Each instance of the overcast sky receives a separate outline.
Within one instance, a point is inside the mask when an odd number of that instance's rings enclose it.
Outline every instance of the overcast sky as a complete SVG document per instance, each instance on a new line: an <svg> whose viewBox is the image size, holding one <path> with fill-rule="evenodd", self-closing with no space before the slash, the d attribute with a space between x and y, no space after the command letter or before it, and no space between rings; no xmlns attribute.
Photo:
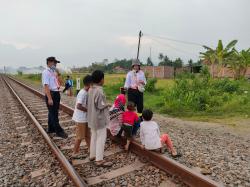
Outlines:
<svg viewBox="0 0 250 187"><path fill-rule="evenodd" d="M250 48L250 0L86 0L0 0L0 66L32 66L45 65L45 59L49 56L56 56L65 66L85 66L95 62L99 62L106 58L111 62L115 59L128 58L136 58L138 33L141 29L143 33L140 58L143 62L150 54L150 47L153 61L158 63L158 54L161 52L168 55L172 59L180 57L186 61L190 58L197 60L199 56L199 52L203 48L193 45L188 45L154 37L159 36L211 46L215 46L219 38L222 39L224 44L234 39L239 40L237 45L238 49L246 48Z"/></svg>

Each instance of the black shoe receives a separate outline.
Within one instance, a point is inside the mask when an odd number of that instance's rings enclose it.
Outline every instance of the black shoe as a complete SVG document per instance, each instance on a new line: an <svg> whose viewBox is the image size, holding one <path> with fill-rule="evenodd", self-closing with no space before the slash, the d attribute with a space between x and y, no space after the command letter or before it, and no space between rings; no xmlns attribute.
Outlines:
<svg viewBox="0 0 250 187"><path fill-rule="evenodd" d="M49 134L52 133L56 133L56 131L54 130L47 130L45 131Z"/></svg>
<svg viewBox="0 0 250 187"><path fill-rule="evenodd" d="M67 132L66 134L63 130L62 132L60 132L56 133L57 136L65 139L68 138Z"/></svg>

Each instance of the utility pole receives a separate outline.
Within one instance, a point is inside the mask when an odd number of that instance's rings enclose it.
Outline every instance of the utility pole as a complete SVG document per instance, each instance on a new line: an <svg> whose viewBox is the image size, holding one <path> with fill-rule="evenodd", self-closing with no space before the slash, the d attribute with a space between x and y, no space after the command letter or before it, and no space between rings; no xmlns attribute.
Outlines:
<svg viewBox="0 0 250 187"><path fill-rule="evenodd" d="M150 60L151 58L151 46L150 48Z"/></svg>
<svg viewBox="0 0 250 187"><path fill-rule="evenodd" d="M142 32L140 30L139 35L138 47L137 56L137 60L139 57L139 52L140 44L140 40L142 36Z"/></svg>

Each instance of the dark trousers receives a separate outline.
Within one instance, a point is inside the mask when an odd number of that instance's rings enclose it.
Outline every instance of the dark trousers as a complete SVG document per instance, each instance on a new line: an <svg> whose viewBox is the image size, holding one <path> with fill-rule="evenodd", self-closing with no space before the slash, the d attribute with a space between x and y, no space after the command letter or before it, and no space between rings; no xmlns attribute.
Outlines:
<svg viewBox="0 0 250 187"><path fill-rule="evenodd" d="M64 91L63 89L63 93L70 88L70 85L66 83L65 86Z"/></svg>
<svg viewBox="0 0 250 187"><path fill-rule="evenodd" d="M48 105L48 100L47 96L45 97L46 103L48 110L48 131L53 132L54 132L58 133L63 131L59 123L58 114L60 102L60 93L56 91L50 91L53 102L53 105Z"/></svg>
<svg viewBox="0 0 250 187"><path fill-rule="evenodd" d="M137 108L137 112L140 113L142 113L143 109L143 93L138 90L129 88L128 91L128 101L130 101L134 102Z"/></svg>

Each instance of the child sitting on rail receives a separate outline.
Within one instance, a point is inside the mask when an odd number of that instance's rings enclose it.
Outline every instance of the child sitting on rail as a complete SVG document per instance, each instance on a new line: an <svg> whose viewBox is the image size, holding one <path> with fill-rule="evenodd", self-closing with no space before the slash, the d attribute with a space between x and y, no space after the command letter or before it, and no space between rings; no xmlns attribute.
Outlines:
<svg viewBox="0 0 250 187"><path fill-rule="evenodd" d="M177 156L177 153L173 146L172 142L168 134L162 134L160 137L160 132L158 124L154 121L151 120L153 116L153 112L150 110L144 110L142 114L143 120L144 120L140 125L140 137L143 149L151 150L155 150L160 149L162 153L162 149L165 143L168 149L174 157Z"/></svg>
<svg viewBox="0 0 250 187"><path fill-rule="evenodd" d="M123 126L122 124L122 129L124 132L127 139L127 142L125 146L125 147L126 152L129 148L130 142L132 138L133 133L132 135L133 128L136 123L139 123L139 118L136 112L135 111L135 104L132 102L128 102L127 107L127 111L125 111L122 115L122 120Z"/></svg>
<svg viewBox="0 0 250 187"><path fill-rule="evenodd" d="M113 135L111 136L116 136L119 132L121 130L122 122L122 115L125 110L124 108L126 103L125 89L124 88L120 88L120 93L116 98L113 105L109 111L110 117L110 121L109 125L110 133Z"/></svg>
<svg viewBox="0 0 250 187"><path fill-rule="evenodd" d="M88 91L92 83L92 78L90 75L86 75L83 80L84 88L80 90L80 91L77 96L76 101L76 103L72 119L76 122L76 137L73 154L73 157L75 157L79 156L80 146L82 140L83 140L84 138L89 149L90 145L90 141L88 135L89 133L87 121L87 97Z"/></svg>

